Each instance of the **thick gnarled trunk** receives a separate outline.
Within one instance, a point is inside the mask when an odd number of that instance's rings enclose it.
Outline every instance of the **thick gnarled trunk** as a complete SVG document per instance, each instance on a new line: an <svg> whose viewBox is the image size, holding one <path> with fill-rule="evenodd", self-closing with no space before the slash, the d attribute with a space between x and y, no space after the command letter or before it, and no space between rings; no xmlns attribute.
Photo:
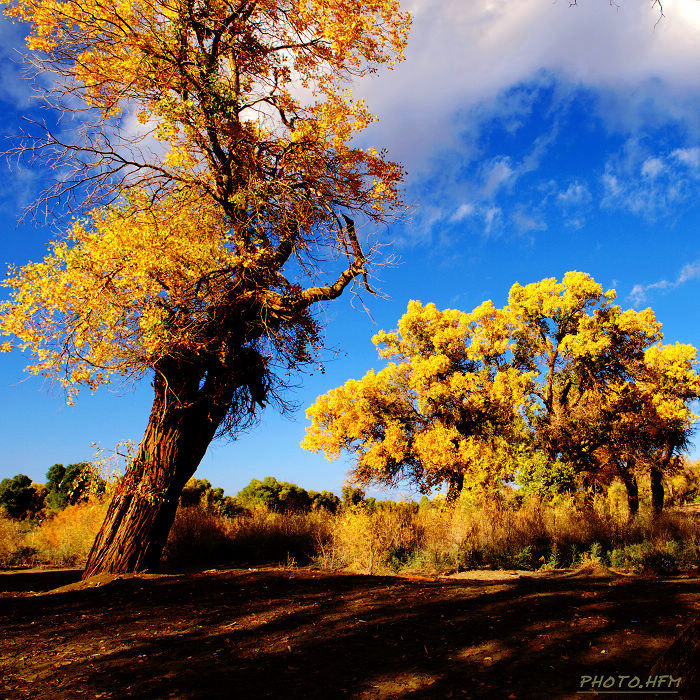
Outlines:
<svg viewBox="0 0 700 700"><path fill-rule="evenodd" d="M151 570L157 567L175 516L182 488L196 470L226 413L225 409L215 410L222 402L209 400L198 388L198 377L192 376L184 381L179 377L179 397L173 390L173 384L160 375L154 381L155 396L147 428L135 458L123 478L111 502L104 522L91 549L83 576L87 578L103 572L118 573Z"/></svg>

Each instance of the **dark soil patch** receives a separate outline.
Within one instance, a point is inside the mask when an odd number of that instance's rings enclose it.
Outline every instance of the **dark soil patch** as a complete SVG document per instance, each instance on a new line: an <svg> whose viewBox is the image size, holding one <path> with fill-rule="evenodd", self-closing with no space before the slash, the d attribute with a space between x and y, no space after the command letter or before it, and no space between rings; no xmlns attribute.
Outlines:
<svg viewBox="0 0 700 700"><path fill-rule="evenodd" d="M699 579L677 578L663 580L630 576L542 575L477 580L375 577L296 570L267 569L218 571L183 575L139 576L79 584L75 573L46 572L47 581L64 588L46 593L18 592L19 581L36 591L46 588L38 573L0 576L0 686L3 698L261 698L440 698L444 697L549 698L577 697L581 675L635 675L646 681L655 660L699 611ZM679 697L699 697L694 689L684 688Z"/></svg>

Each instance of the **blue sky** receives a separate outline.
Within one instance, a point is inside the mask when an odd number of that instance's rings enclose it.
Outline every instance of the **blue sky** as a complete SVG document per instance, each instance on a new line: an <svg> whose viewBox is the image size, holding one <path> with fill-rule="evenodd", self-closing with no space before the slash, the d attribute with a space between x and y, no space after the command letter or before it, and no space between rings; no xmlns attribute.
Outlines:
<svg viewBox="0 0 700 700"><path fill-rule="evenodd" d="M580 0L578 7L544 0L413 0L401 3L415 14L406 63L355 86L381 120L363 136L363 143L385 148L407 168L406 197L411 206L410 220L380 231L364 231L391 245L397 263L376 268L374 281L382 294L363 298L369 314L349 295L323 311L330 353L324 372L299 377L300 388L291 395L301 408L285 418L269 410L259 425L235 441L213 443L197 474L234 494L252 478L272 475L311 488L339 491L350 463L342 460L331 463L298 447L305 429L304 409L320 394L379 365L370 337L380 329L392 329L411 298L469 311L487 298L504 305L510 286L579 270L588 272L606 288L615 288L623 307L652 308L663 323L666 341L700 344L700 235L700 1L666 0L661 23L651 1L625 0L613 9L606 0ZM129 391L119 387L81 395L76 405L66 407L62 393L23 373L22 355L0 355L0 478L22 472L41 482L52 463L92 459L96 442L108 451L120 440L138 441L145 425L151 401L148 380ZM17 224L20 209L37 196L44 172L3 164L0 197L0 263L21 264L44 254L45 244L56 232L50 222ZM0 135L15 135L22 117L33 112L33 103L14 49L21 46L21 27L0 22Z"/></svg>

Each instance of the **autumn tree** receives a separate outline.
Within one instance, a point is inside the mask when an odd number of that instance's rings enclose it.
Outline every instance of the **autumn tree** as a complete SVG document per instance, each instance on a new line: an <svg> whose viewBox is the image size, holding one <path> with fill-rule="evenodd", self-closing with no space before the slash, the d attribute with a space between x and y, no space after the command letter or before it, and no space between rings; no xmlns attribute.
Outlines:
<svg viewBox="0 0 700 700"><path fill-rule="evenodd" d="M700 379L696 372L696 350L691 345L661 345L661 326L651 310L624 310L614 303L615 291L606 291L587 274L570 271L560 282L552 278L524 286L517 284L510 290L508 308L513 330L512 362L522 371L533 372L534 380L529 423L536 448L542 451L553 468L568 464L570 473L577 474L579 484L589 489L619 477L627 488L631 515L638 510L638 473L648 473L654 512L660 514L663 502L661 478L685 448L695 419L690 403L700 394Z"/></svg>
<svg viewBox="0 0 700 700"><path fill-rule="evenodd" d="M425 490L446 482L453 498L463 485L492 492L505 481L517 477L521 484L540 483L548 492L563 488L590 490L619 476L627 487L632 515L638 507L637 473L648 473L654 512L660 513L663 502L662 475L670 470L685 446L695 420L690 403L700 395L695 348L688 345L661 345L661 328L652 311L621 310L612 291L605 291L588 273L568 272L560 283L553 278L511 288L507 305L499 310L489 301L468 313L411 302L395 333L380 333L373 339L388 366L320 396L307 413L311 423L302 446L334 458L344 450L356 456L353 477L361 483L395 484L405 478Z"/></svg>
<svg viewBox="0 0 700 700"><path fill-rule="evenodd" d="M521 414L531 379L529 373L521 373L509 365L506 356L510 341L507 315L487 301L470 314L454 310L439 311L434 304L423 305L412 300L394 333L381 332L372 339L383 359L392 360L380 372L369 371L362 380L352 380L322 396L306 411L311 424L301 446L314 452L323 451L329 459L337 458L342 450L354 455L356 460L351 479L361 484L377 483L393 487L405 479L423 491L444 484L448 486L448 498L455 499L464 486L491 494L507 479L512 479L517 458L511 447L521 445Z"/></svg>
<svg viewBox="0 0 700 700"><path fill-rule="evenodd" d="M47 131L24 150L66 175L45 197L72 198L90 209L50 249L44 260L10 272L11 299L0 310L0 328L11 338L2 349L18 347L34 354L30 372L61 381L71 398L77 389L150 375L155 395L145 435L115 495L89 557L84 576L156 567L182 491L216 434L235 433L282 392L284 375L312 360L321 345L321 326L313 310L320 303L337 298L359 278L366 288L371 257L356 230L355 222L381 223L400 210L401 168L376 150L353 147L352 139L374 119L362 101L353 100L348 82L402 59L409 22L396 0L83 0L8 0L5 13L30 25L28 44L36 67L52 76L45 94L50 104L81 112L77 141Z"/></svg>

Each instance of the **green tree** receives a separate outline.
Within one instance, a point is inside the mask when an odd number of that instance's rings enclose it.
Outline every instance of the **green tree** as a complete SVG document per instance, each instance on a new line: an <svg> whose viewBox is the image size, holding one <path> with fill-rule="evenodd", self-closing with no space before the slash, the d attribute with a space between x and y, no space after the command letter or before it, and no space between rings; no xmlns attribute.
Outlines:
<svg viewBox="0 0 700 700"><path fill-rule="evenodd" d="M42 485L33 483L29 477L21 473L11 478L3 479L0 483L0 505L9 517L20 520L35 519L42 514L45 502L46 490Z"/></svg>
<svg viewBox="0 0 700 700"><path fill-rule="evenodd" d="M204 479L195 479L194 477L189 479L183 488L180 497L180 506L187 507L202 505L206 507L211 500L212 486L208 480Z"/></svg>
<svg viewBox="0 0 700 700"><path fill-rule="evenodd" d="M312 510L326 510L331 513L336 513L341 504L341 499L331 491L326 490L318 492L312 490L308 492L311 502L311 506Z"/></svg>
<svg viewBox="0 0 700 700"><path fill-rule="evenodd" d="M105 493L106 483L95 471L92 464L88 462L72 463L65 467L61 464L56 464L49 468L46 475L48 491L46 501L48 506L53 510L58 511L94 496L99 497Z"/></svg>
<svg viewBox="0 0 700 700"><path fill-rule="evenodd" d="M185 507L199 506L223 517L232 517L249 512L238 499L225 495L224 489L220 487L214 488L208 480L191 478L185 485L180 496L180 506Z"/></svg>
<svg viewBox="0 0 700 700"><path fill-rule="evenodd" d="M269 476L262 480L254 479L243 489L238 493L236 498L242 506L250 508L257 506L263 506L272 511L283 513L302 512L308 512L312 505L312 499L307 491L290 482L279 482L275 477Z"/></svg>

